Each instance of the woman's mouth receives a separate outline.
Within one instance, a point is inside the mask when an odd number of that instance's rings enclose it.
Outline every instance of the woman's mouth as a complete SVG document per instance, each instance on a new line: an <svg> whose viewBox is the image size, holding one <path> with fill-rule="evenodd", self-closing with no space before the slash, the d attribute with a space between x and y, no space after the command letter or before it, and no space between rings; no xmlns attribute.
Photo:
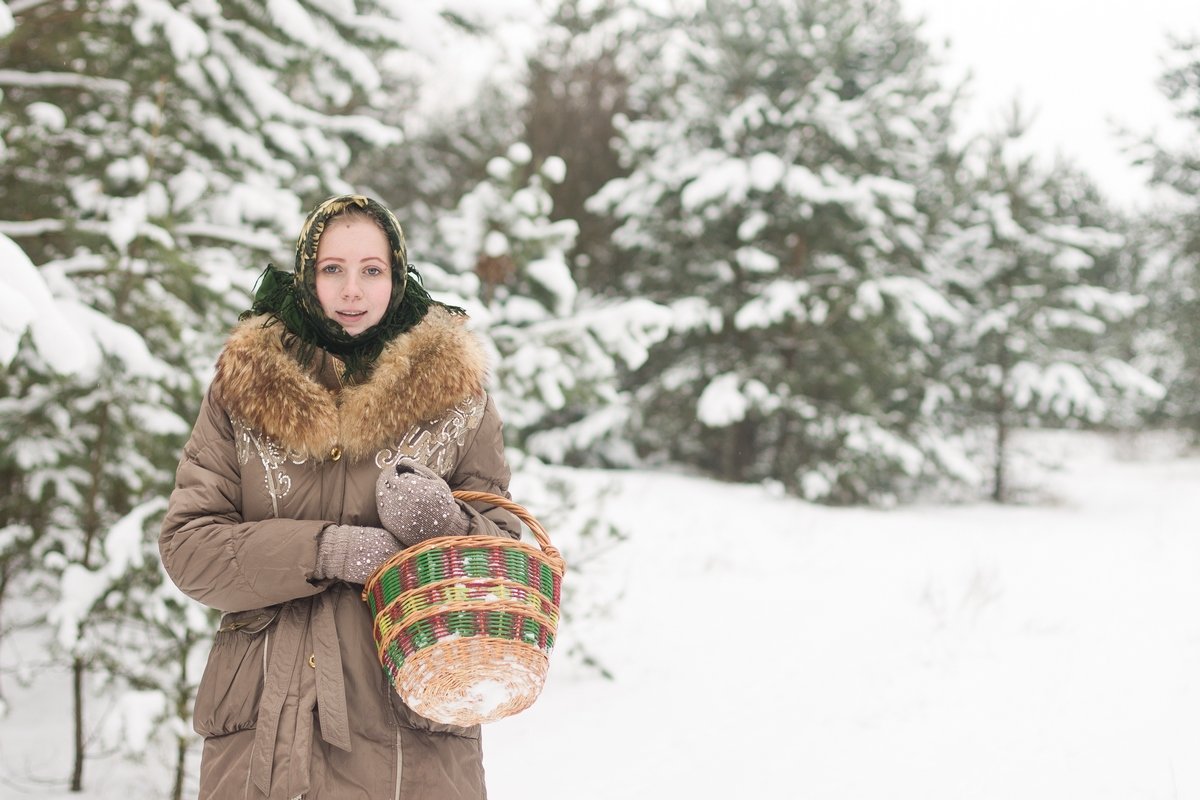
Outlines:
<svg viewBox="0 0 1200 800"><path fill-rule="evenodd" d="M345 319L352 321L362 318L366 313L365 309L364 311L338 311L336 312L339 317Z"/></svg>

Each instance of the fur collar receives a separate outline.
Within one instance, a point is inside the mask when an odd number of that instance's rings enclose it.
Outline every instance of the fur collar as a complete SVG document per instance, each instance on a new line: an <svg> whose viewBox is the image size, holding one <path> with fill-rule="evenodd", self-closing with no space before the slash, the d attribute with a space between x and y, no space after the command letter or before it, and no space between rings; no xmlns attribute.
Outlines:
<svg viewBox="0 0 1200 800"><path fill-rule="evenodd" d="M363 384L348 386L339 394L325 387L286 352L283 343L284 325L262 327L263 315L247 319L233 330L217 364L213 390L217 399L233 417L258 430L298 456L324 461L336 445L350 458L361 459L393 445L415 424L432 419L470 396L482 394L486 375L486 360L480 340L465 327L465 319L434 306L417 326L393 339L380 355L371 378Z"/></svg>

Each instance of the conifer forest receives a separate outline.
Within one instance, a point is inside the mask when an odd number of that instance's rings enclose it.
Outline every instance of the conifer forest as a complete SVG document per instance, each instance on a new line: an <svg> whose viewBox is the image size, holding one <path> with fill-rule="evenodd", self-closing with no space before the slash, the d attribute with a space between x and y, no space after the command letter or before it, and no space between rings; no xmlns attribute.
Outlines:
<svg viewBox="0 0 1200 800"><path fill-rule="evenodd" d="M1029 117L1017 103L997 128L963 135L960 86L946 83L920 21L898 0L421 0L7 0L0 3L0 717L29 670L61 669L73 701L70 789L86 790L96 744L97 692L115 699L103 713L141 721L118 745L136 759L150 741L170 744L175 799L185 796L187 760L200 747L189 714L217 614L181 595L162 570L156 540L178 461L223 342L267 264L291 268L296 235L308 209L329 195L360 191L392 207L407 233L410 258L433 297L464 307L491 352L491 392L504 416L506 445L523 501L538 509L582 577L592 554L620 546L626 534L603 515L604 494L572 479L575 470L674 469L733 483L766 484L816 505L897 508L918 501L1020 501L1012 467L1017 430L1172 430L1193 441L1200 433L1200 39L1164 39L1158 89L1193 135L1182 144L1127 131L1129 160L1144 165L1160 200L1135 209L1107 195L1082 167L1029 148ZM577 583L567 619L606 613ZM583 636L562 658L601 664Z"/></svg>

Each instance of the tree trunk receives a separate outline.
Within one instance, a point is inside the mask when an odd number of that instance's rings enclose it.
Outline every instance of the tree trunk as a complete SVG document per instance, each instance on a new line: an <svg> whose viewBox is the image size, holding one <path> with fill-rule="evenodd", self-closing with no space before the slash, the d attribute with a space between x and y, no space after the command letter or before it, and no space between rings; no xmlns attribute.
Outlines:
<svg viewBox="0 0 1200 800"><path fill-rule="evenodd" d="M995 401L994 417L996 436L995 447L994 480L992 496L993 501L997 503L1008 502L1008 488L1005 476L1009 445L1009 432L1008 407L1006 393L1006 386L1011 366L1009 349L1006 341L1001 343L998 361L1000 369L1000 380Z"/></svg>
<svg viewBox="0 0 1200 800"><path fill-rule="evenodd" d="M101 404L98 409L99 418L98 433L90 465L90 482L83 520L84 547L80 563L89 570L92 566L91 558L95 541L100 531L101 517L99 508L104 459L110 421L107 411L107 404ZM83 657L77 655L73 661L74 741L75 745L74 762L70 790L74 792L82 792L85 755L84 718L84 680L87 669Z"/></svg>
<svg viewBox="0 0 1200 800"><path fill-rule="evenodd" d="M185 775L185 764L187 749L187 741L182 737L177 737L177 749L174 782L172 793L172 800L183 800L183 787Z"/></svg>
<svg viewBox="0 0 1200 800"><path fill-rule="evenodd" d="M1008 488L1005 479L1005 469L1007 457L1009 431L1006 417L1003 406L1003 399L1001 399L1001 405L996 415L996 432L994 474L994 482L992 496L993 502L1002 503L1007 501Z"/></svg>
<svg viewBox="0 0 1200 800"><path fill-rule="evenodd" d="M71 792L82 792L83 788L84 749L83 720L83 686L85 671L84 662L77 656L72 663L73 685L74 720L74 763L70 787Z"/></svg>
<svg viewBox="0 0 1200 800"><path fill-rule="evenodd" d="M188 687L188 674L187 667L189 654L193 645L193 637L190 633L186 633L179 651L179 678L176 714L181 719L186 720L190 707ZM188 746L187 737L179 736L177 740L176 760L172 800L183 800L183 792L185 776L185 765Z"/></svg>

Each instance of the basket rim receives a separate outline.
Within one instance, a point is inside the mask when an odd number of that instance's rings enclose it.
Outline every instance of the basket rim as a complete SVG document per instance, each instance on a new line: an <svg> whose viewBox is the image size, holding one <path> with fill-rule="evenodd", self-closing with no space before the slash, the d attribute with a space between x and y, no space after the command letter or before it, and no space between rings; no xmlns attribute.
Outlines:
<svg viewBox="0 0 1200 800"><path fill-rule="evenodd" d="M501 495L479 491L458 490L451 493L455 498L467 502L485 502L504 509L515 515L527 525L538 544L552 562L558 565L560 571L565 572L565 563L559 550L552 545L548 533L538 520L524 507Z"/></svg>
<svg viewBox="0 0 1200 800"><path fill-rule="evenodd" d="M450 548L478 547L494 549L516 548L526 552L548 566L556 577L561 581L565 575L566 565L559 550L552 545L544 528L524 507L502 496L486 492L459 490L452 493L455 498L465 501L484 501L505 509L517 516L530 528L539 546L535 547L524 541L500 536L476 535L434 537L400 550L376 569L365 581L361 597L365 601L369 595L371 588L385 571L429 551Z"/></svg>
<svg viewBox="0 0 1200 800"><path fill-rule="evenodd" d="M525 542L517 540L492 536L474 535L472 536L447 536L431 538L398 551L377 568L366 580L361 596L364 602L383 573L425 553L438 550L471 548L499 550L504 549L516 549L522 551L550 569L552 574L561 581L564 576L561 559L557 563L549 559L547 553Z"/></svg>

